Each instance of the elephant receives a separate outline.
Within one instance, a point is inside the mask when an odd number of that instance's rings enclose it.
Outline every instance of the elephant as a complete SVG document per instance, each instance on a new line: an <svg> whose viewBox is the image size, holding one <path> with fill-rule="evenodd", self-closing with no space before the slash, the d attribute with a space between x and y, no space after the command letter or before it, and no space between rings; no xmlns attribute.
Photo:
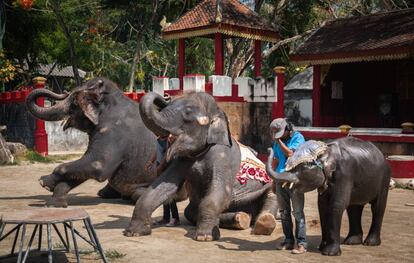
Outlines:
<svg viewBox="0 0 414 263"><path fill-rule="evenodd" d="M391 174L390 169L382 153L373 143L349 136L326 143L319 141L310 140L301 145L287 161L285 171L279 174L270 167L273 155L271 148L266 168L268 173L277 182L287 184L295 189L294 192L305 193L318 188L318 206L321 226L322 238L319 249L323 255L336 256L341 255L340 242L340 235L341 219L346 208L349 219L349 232L343 243L347 245L363 244L369 246L376 246L381 244L380 232L387 201L388 190ZM371 204L372 220L368 235L363 242L363 231L361 225L361 217L364 206L367 202Z"/></svg>
<svg viewBox="0 0 414 263"><path fill-rule="evenodd" d="M39 181L42 186L53 193L53 197L48 202L48 206L67 207L67 195L70 190L89 179L93 179L101 182L108 181L107 185L97 193L101 198L112 198L119 197L137 199L156 178L144 171L144 165L150 158L156 147L156 137L144 124L140 116L138 104L125 96L115 83L105 78L95 78L76 88L68 94L57 94L45 89L35 89L28 96L26 102L27 109L36 118L49 121L65 120L63 130L70 128L75 128L88 134L89 140L86 152L80 159L57 166L50 175L43 176ZM56 104L50 107L40 107L35 103L38 97L46 97L56 100Z"/></svg>
<svg viewBox="0 0 414 263"><path fill-rule="evenodd" d="M225 113L218 106L213 96L203 92L190 92L174 99L167 105L162 96L155 93L148 93L141 100L140 107L142 119L149 129L162 138L170 133L177 138L167 151L166 156L169 165L137 201L131 220L124 232L125 236L151 235L151 215L156 208L175 193L180 186L185 182L189 189L189 203L184 212L185 217L196 226L195 241L212 241L220 238L220 232L219 227L238 229L247 229L254 220L253 234L268 234L272 232L276 225L275 217L277 208L277 200L271 189L272 183L265 184L256 180L248 180L243 186L236 178L240 168L241 157L240 148L235 139L231 137L228 120Z"/></svg>

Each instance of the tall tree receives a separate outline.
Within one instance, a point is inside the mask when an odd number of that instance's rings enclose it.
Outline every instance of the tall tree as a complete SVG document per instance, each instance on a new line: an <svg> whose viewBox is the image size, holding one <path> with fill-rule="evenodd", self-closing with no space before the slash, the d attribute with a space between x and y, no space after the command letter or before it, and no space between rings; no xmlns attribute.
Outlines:
<svg viewBox="0 0 414 263"><path fill-rule="evenodd" d="M128 89L129 92L132 92L134 87L135 79L137 64L141 59L141 46L142 36L146 31L152 24L155 18L157 12L158 6L158 0L152 0L152 11L150 15L149 19L145 16L143 11L137 20L136 19L138 27L135 31L136 31L136 46L133 58L129 82ZM141 6L143 5L141 4L137 4Z"/></svg>
<svg viewBox="0 0 414 263"><path fill-rule="evenodd" d="M3 47L3 39L5 31L6 17L5 9L4 0L0 0L0 52L2 51Z"/></svg>

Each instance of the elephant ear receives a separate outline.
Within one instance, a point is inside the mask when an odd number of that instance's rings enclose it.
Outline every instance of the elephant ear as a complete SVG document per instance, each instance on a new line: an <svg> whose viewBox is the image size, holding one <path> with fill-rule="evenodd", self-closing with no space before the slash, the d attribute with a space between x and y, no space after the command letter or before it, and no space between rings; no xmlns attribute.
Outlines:
<svg viewBox="0 0 414 263"><path fill-rule="evenodd" d="M324 173L328 180L330 180L332 177L333 172L336 170L336 158L337 154L336 151L340 149L338 149L333 145L329 145L328 147L328 151L323 155L321 156L320 161L321 161Z"/></svg>
<svg viewBox="0 0 414 263"><path fill-rule="evenodd" d="M228 120L226 114L222 111L220 111L217 115L213 116L208 130L207 143L210 144L216 144L225 145L231 147L232 145L231 137L229 129L229 125Z"/></svg>
<svg viewBox="0 0 414 263"><path fill-rule="evenodd" d="M77 100L78 104L82 110L84 114L94 125L98 125L99 121L99 109L98 107L101 102L103 98L103 94L102 90L103 84L104 84L102 80L98 80L96 84L84 90L78 95Z"/></svg>

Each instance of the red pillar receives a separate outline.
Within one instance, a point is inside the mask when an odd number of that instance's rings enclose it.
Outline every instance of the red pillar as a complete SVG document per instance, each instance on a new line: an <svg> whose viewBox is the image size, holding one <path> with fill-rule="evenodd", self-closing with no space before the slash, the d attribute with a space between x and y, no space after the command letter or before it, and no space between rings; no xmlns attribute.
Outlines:
<svg viewBox="0 0 414 263"><path fill-rule="evenodd" d="M274 70L276 74L276 78L277 88L276 92L277 94L277 98L276 102L273 103L272 114L272 120L276 118L283 118L284 116L284 89L285 71L285 67L281 66L278 66L274 68Z"/></svg>
<svg viewBox="0 0 414 263"><path fill-rule="evenodd" d="M180 89L183 89L183 78L185 74L185 39L179 39L178 54L179 59L178 70L178 76L180 83Z"/></svg>
<svg viewBox="0 0 414 263"><path fill-rule="evenodd" d="M34 134L34 138L35 150L40 154L44 156L48 155L48 139L47 134L45 128L45 124L44 120L36 119L36 125ZM42 88L46 87L45 86L46 79L42 77L36 77L33 79L34 87L35 89ZM42 97L38 99L37 98L37 103L40 107L44 107L44 98Z"/></svg>
<svg viewBox="0 0 414 263"><path fill-rule="evenodd" d="M223 35L220 33L215 33L215 75L223 75L224 73L224 58L223 39Z"/></svg>
<svg viewBox="0 0 414 263"><path fill-rule="evenodd" d="M320 69L320 65L314 65L313 68L313 81L312 102L312 125L313 127L317 127L321 126L321 116L320 112L321 100L321 95L320 80L321 76Z"/></svg>
<svg viewBox="0 0 414 263"><path fill-rule="evenodd" d="M254 43L255 50L254 51L254 64L255 76L256 78L261 76L262 56L262 52L261 41L259 40L255 40Z"/></svg>

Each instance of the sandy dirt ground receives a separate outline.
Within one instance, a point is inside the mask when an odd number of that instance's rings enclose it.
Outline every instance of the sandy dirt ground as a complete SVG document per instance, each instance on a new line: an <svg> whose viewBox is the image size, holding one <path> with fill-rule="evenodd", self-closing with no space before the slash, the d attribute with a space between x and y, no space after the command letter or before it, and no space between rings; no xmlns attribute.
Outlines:
<svg viewBox="0 0 414 263"><path fill-rule="evenodd" d="M377 247L355 246L342 246L342 257L330 257L322 256L317 250L320 240L320 227L318 223L318 214L316 202L317 192L306 193L305 212L307 219L308 253L301 255L293 255L286 251L278 251L274 249L283 239L280 223L271 236L257 236L251 235L249 230L240 231L221 229L221 240L204 243L191 240L196 228L188 224L183 215L183 210L188 202L182 202L178 204L182 225L173 228L163 227L154 227L151 236L135 237L124 237L122 231L128 224L134 207L128 201L115 199L103 200L97 197L96 192L105 185L94 181L87 181L70 193L69 202L71 206L85 209L90 215L93 223L103 247L109 253L111 262L181 262L337 262L414 262L414 207L407 205L414 203L414 191L399 189L394 189L389 192L388 204L384 220L382 234L382 245ZM0 166L0 214L15 210L42 207L51 194L38 184L38 178L43 175L49 174L57 164L26 164L17 166ZM71 253L55 252L54 256L55 262L76 262L75 256ZM10 235L0 243L0 255L4 255L10 252L13 239ZM368 232L371 214L369 206L366 206L363 215L363 223L364 233ZM27 262L47 262L47 256L43 253L32 253ZM99 262L96 254L81 253L81 262ZM346 236L348 227L346 214L343 218L341 234L342 239ZM158 208L153 215L154 221L161 218L162 208ZM79 242L80 249L85 252L91 251L86 243ZM56 248L60 246L58 237L54 234L52 242ZM15 258L0 261L5 262L16 262ZM75 225L79 230L84 231L80 225ZM123 257L115 257L121 253ZM12 227L7 226L6 231Z"/></svg>

